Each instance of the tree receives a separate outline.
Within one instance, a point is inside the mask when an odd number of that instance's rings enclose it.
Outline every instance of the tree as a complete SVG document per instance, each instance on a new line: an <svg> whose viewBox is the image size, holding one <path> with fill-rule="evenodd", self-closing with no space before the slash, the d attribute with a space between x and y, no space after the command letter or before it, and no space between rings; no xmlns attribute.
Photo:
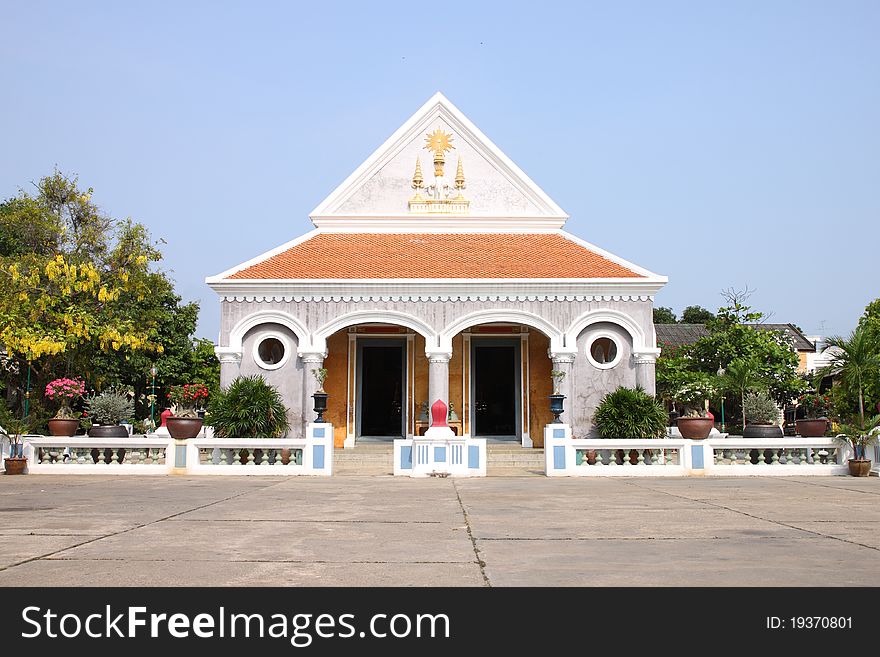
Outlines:
<svg viewBox="0 0 880 657"><path fill-rule="evenodd" d="M858 399L859 427L863 429L865 425L865 386L880 377L880 355L872 342L869 329L860 324L847 338L832 336L826 340L826 346L823 352L829 354L829 364L815 373L817 383L827 376L839 376L840 384L850 391L855 392Z"/></svg>
<svg viewBox="0 0 880 657"><path fill-rule="evenodd" d="M132 387L142 403L152 363L160 369L159 385L193 381L213 385L213 381L195 381L192 376L214 376L205 358L207 348L192 341L199 310L197 303L182 304L169 277L156 266L162 255L144 226L130 220L116 220L101 213L91 199L93 189L81 190L77 180L55 172L37 182L35 195L21 191L16 197L0 203L0 346L6 352L0 366L6 377L7 396L11 398L25 385L26 375L33 371L32 397L39 397L40 384L58 376L82 375L93 390L112 385ZM216 379L219 388L219 363Z"/></svg>
<svg viewBox="0 0 880 657"><path fill-rule="evenodd" d="M745 399L745 393L763 388L764 383L759 374L759 365L752 359L736 359L729 364L722 376L722 386L724 390L735 392L739 397L742 415L742 427L746 426Z"/></svg>
<svg viewBox="0 0 880 657"><path fill-rule="evenodd" d="M710 311L698 305L692 305L685 308L683 312L679 323L686 324L704 324L715 318L715 315Z"/></svg>
<svg viewBox="0 0 880 657"><path fill-rule="evenodd" d="M665 307L653 308L653 324L673 324L677 323L676 315L671 308Z"/></svg>
<svg viewBox="0 0 880 657"><path fill-rule="evenodd" d="M746 324L758 323L765 317L764 313L752 310L745 302L749 294L748 290L741 292L727 291L728 305L719 309L716 317L705 324L709 334L699 339L691 346L690 353L696 369L710 373L722 368L726 369L736 360L746 361L754 364L757 377L761 379L778 403L788 403L804 389L804 382L797 374L798 358L785 335L777 331L759 330Z"/></svg>

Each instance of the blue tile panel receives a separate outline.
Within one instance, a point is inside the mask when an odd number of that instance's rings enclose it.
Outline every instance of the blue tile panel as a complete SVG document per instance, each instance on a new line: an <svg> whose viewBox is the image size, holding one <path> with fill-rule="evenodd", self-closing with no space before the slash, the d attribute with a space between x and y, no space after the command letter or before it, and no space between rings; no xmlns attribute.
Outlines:
<svg viewBox="0 0 880 657"><path fill-rule="evenodd" d="M554 469L560 470L565 469L565 446L554 446L553 451L553 459Z"/></svg>
<svg viewBox="0 0 880 657"><path fill-rule="evenodd" d="M325 436L325 429L326 428L322 427L321 428L317 428L313 429L313 437L316 438L324 438Z"/></svg>
<svg viewBox="0 0 880 657"><path fill-rule="evenodd" d="M186 446L182 445L175 445L175 467L186 467Z"/></svg>
<svg viewBox="0 0 880 657"><path fill-rule="evenodd" d="M434 447L434 462L439 463L446 461L446 447Z"/></svg>
<svg viewBox="0 0 880 657"><path fill-rule="evenodd" d="M324 469L325 453L325 445L313 445L313 468L318 469Z"/></svg>
<svg viewBox="0 0 880 657"><path fill-rule="evenodd" d="M400 455L400 469L405 470L412 470L412 445L405 445L401 446Z"/></svg>
<svg viewBox="0 0 880 657"><path fill-rule="evenodd" d="M565 430L563 429L553 429L553 437L554 439L563 438L565 437Z"/></svg>
<svg viewBox="0 0 880 657"><path fill-rule="evenodd" d="M480 467L479 446L475 445L469 445L468 448L468 469L477 469Z"/></svg>
<svg viewBox="0 0 880 657"><path fill-rule="evenodd" d="M692 445L692 464L694 469L704 469L704 450L702 445Z"/></svg>

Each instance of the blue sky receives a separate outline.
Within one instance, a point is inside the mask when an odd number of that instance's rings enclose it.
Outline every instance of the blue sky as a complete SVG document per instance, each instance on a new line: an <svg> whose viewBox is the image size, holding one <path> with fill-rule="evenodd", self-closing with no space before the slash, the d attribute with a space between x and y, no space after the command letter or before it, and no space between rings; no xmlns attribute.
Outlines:
<svg viewBox="0 0 880 657"><path fill-rule="evenodd" d="M3 37L0 41L0 197L8 197L57 167L95 189L94 199L111 215L136 219L165 241L165 262L184 298L203 304L198 334L216 340L220 308L204 279L309 230L308 213L438 89L443 92L570 215L568 231L671 279L655 301L678 312L691 303L717 309L724 287L753 287L752 305L774 313L772 321L797 323L808 332L849 332L870 300L880 296L880 122L880 2L454 2L257 2L0 2Z"/></svg>

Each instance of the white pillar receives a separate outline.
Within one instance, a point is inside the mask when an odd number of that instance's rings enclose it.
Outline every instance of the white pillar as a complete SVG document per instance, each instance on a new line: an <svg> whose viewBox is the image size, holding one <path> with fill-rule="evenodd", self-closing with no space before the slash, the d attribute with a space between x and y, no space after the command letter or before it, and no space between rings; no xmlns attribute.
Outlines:
<svg viewBox="0 0 880 657"><path fill-rule="evenodd" d="M429 360L429 366L428 397L429 409L438 399L442 400L448 407L449 401L449 361L452 355L451 351L430 351L426 350L426 356Z"/></svg>
<svg viewBox="0 0 880 657"><path fill-rule="evenodd" d="M648 394L655 395L656 390L655 371L655 364L658 353L650 352L634 352L633 357L635 365L636 383L642 387Z"/></svg>
<svg viewBox="0 0 880 657"><path fill-rule="evenodd" d="M240 366L242 358L242 352L228 347L215 347L215 354L221 364L220 379L221 388L226 388L237 378L240 372Z"/></svg>
<svg viewBox="0 0 880 657"><path fill-rule="evenodd" d="M556 371L563 372L565 376L561 380L558 385L559 393L564 395L567 400L571 400L571 380L573 365L577 351L550 351L549 355L552 361L552 369ZM556 385L553 381L554 388L554 394Z"/></svg>
<svg viewBox="0 0 880 657"><path fill-rule="evenodd" d="M303 364L303 386L302 384L303 398L302 412L303 431L302 435L305 436L308 424L314 422L316 418L314 411L314 402L312 395L320 388L313 372L313 370L320 370L323 366L323 361L326 356L326 352L303 352L298 355L302 358Z"/></svg>

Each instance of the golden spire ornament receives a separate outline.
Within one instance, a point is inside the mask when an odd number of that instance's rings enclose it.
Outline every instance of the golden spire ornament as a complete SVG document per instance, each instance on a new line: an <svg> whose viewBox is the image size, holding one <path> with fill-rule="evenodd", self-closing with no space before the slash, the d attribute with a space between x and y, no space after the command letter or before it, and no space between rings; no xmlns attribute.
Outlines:
<svg viewBox="0 0 880 657"><path fill-rule="evenodd" d="M457 200L463 200L462 191L465 187L465 177L464 177L462 161L460 155L458 158L456 174L454 181L455 188L458 192Z"/></svg>
<svg viewBox="0 0 880 657"><path fill-rule="evenodd" d="M426 135L426 144L425 149L434 152L434 157L433 161L435 170L435 177L443 177L444 173L443 169L445 162L445 152L453 149L452 142L452 135L443 131L438 127L434 132Z"/></svg>
<svg viewBox="0 0 880 657"><path fill-rule="evenodd" d="M420 192L424 187L424 182L421 168L420 159L417 155L417 159L411 185L415 192L415 194L412 198L412 200L423 200Z"/></svg>

